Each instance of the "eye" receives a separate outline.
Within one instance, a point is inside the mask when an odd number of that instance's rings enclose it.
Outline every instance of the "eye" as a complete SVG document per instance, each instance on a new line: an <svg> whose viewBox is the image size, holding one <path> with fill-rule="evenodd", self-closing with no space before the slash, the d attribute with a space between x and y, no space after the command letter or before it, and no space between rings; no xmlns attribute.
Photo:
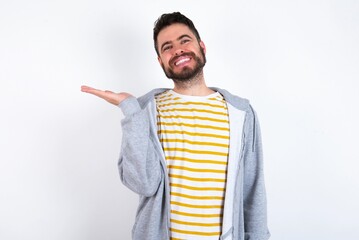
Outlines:
<svg viewBox="0 0 359 240"><path fill-rule="evenodd" d="M184 44L190 41L190 39L182 39L181 42L181 44Z"/></svg>
<svg viewBox="0 0 359 240"><path fill-rule="evenodd" d="M166 51L170 50L172 46L170 45L165 45L162 49L163 52Z"/></svg>

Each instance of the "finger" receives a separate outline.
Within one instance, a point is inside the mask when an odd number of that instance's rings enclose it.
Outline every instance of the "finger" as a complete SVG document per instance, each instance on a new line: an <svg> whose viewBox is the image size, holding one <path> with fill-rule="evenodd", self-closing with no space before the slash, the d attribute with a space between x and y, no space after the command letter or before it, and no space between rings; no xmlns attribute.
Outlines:
<svg viewBox="0 0 359 240"><path fill-rule="evenodd" d="M81 86L81 91L88 93L89 93L93 94L97 96L109 96L110 94L114 94L114 92L107 90L103 91L103 90L96 89L88 86Z"/></svg>
<svg viewBox="0 0 359 240"><path fill-rule="evenodd" d="M121 99L120 95L124 95L122 94L117 94L111 91L107 90L103 91L103 90L96 89L88 86L83 85L82 87L81 85L81 91L94 95L103 99L115 105L118 105Z"/></svg>
<svg viewBox="0 0 359 240"><path fill-rule="evenodd" d="M84 92L88 92L92 90L97 90L93 88L88 86L83 85L82 87L81 85L81 91Z"/></svg>
<svg viewBox="0 0 359 240"><path fill-rule="evenodd" d="M110 93L111 95L110 91L104 91L90 87L86 86L82 86L81 89L82 92L86 92L87 93L92 94L99 97L105 99L106 101L109 95Z"/></svg>

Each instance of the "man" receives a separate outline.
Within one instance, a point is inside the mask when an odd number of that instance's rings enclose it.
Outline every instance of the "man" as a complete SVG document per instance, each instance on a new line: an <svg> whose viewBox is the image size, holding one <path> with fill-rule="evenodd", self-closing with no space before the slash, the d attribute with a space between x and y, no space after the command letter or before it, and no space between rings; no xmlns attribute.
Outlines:
<svg viewBox="0 0 359 240"><path fill-rule="evenodd" d="M96 95L121 108L126 118L122 122L123 136L119 168L122 182L141 197L132 234L135 240L189 239L202 240L222 239L229 240L267 240L270 235L267 228L266 211L266 199L263 172L262 150L259 126L255 113L247 100L237 97L222 89L206 87L203 70L206 63L206 48L191 20L180 13L163 14L156 22L154 29L154 43L159 62L168 78L173 79L174 89L156 89L137 99L127 93L115 93L83 86L82 91Z"/></svg>

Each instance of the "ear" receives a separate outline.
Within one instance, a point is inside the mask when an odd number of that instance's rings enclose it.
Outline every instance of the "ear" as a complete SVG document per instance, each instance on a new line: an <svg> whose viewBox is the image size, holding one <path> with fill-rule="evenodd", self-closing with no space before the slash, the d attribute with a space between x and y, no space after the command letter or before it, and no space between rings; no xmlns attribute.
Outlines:
<svg viewBox="0 0 359 240"><path fill-rule="evenodd" d="M203 50L206 55L206 47L203 41L200 41L199 46L200 44L200 46Z"/></svg>

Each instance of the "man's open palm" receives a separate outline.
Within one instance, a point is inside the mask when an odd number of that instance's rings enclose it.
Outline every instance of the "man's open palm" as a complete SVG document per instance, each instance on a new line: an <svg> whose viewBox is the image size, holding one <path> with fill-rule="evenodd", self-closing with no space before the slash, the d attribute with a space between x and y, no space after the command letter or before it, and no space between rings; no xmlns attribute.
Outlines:
<svg viewBox="0 0 359 240"><path fill-rule="evenodd" d="M92 94L105 100L108 102L117 106L118 105L124 100L128 97L131 96L129 93L121 92L123 93L115 93L111 91L105 90L105 91L97 89L87 86L81 86L81 91L84 92Z"/></svg>

